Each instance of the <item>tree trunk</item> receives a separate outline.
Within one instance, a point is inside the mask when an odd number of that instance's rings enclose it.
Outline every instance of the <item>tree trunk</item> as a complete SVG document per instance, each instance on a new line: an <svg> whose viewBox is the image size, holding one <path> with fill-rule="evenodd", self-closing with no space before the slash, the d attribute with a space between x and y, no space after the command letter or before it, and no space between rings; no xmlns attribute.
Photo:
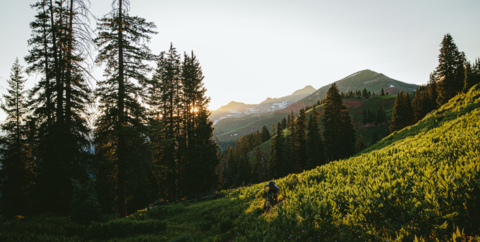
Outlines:
<svg viewBox="0 0 480 242"><path fill-rule="evenodd" d="M122 0L119 0L119 13L118 20L119 28L118 32L119 52L119 75L118 79L119 87L118 102L119 114L119 125L117 125L118 130L120 128L117 152L118 156L117 166L118 172L117 180L118 190L118 211L121 217L126 217L126 189L125 185L126 181L125 174L125 157L124 153L126 148L124 132L124 99L125 94L124 79L124 72L123 49L123 31L122 8Z"/></svg>

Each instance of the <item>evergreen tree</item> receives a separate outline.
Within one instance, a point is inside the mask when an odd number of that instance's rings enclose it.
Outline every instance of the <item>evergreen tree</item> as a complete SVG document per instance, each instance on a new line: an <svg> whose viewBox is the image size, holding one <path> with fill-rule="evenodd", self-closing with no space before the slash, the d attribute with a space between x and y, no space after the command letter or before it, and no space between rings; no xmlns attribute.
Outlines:
<svg viewBox="0 0 480 242"><path fill-rule="evenodd" d="M465 75L463 92L466 93L470 90L470 89L473 85L474 87L475 79L474 75L472 71L471 65L468 61L466 64L465 71Z"/></svg>
<svg viewBox="0 0 480 242"><path fill-rule="evenodd" d="M294 153L295 157L296 171L299 172L303 171L306 167L307 163L307 153L306 148L307 150L306 140L307 142L306 135L306 130L307 118L306 113L304 108L300 109L299 114L295 122L295 133L294 131L295 139Z"/></svg>
<svg viewBox="0 0 480 242"><path fill-rule="evenodd" d="M261 142L263 143L269 140L270 140L270 134L267 127L264 125L262 128L261 132L260 134L262 139Z"/></svg>
<svg viewBox="0 0 480 242"><path fill-rule="evenodd" d="M336 84L334 83L328 91L325 101L322 120L325 129L324 133L327 156L330 161L346 158L352 155L355 150L355 132L351 118L351 117L339 94Z"/></svg>
<svg viewBox="0 0 480 242"><path fill-rule="evenodd" d="M272 143L273 145L273 153L271 153L269 164L269 177L272 178L277 178L285 175L286 170L285 163L284 154L283 156L284 150L284 142L283 133L281 129L281 124L282 123L278 122L276 135Z"/></svg>
<svg viewBox="0 0 480 242"><path fill-rule="evenodd" d="M359 152L365 149L366 148L366 144L365 143L362 135L361 135L358 140L356 144L356 152Z"/></svg>
<svg viewBox="0 0 480 242"><path fill-rule="evenodd" d="M130 16L123 1L114 1L114 10L98 21L98 37L95 41L100 49L97 58L97 63L106 63L107 68L105 72L106 79L98 83L97 95L100 97L99 106L101 113L96 123L95 143L98 148L96 152L97 156L111 167L109 176L115 179L117 208L121 217L125 217L127 213L127 196L131 196L135 189L139 189L142 178L148 176L148 162L144 158L147 153L146 149L145 125L146 115L145 110L140 104L138 99L141 95L141 89L131 80L136 80L141 83L145 83L146 79L145 75L149 68L143 61L153 60L153 56L146 44L150 38L149 34L156 33L152 30L156 26L152 23L146 22L143 18Z"/></svg>
<svg viewBox="0 0 480 242"><path fill-rule="evenodd" d="M307 163L306 169L311 169L317 166L324 164L325 160L324 147L322 136L320 128L320 117L319 113L315 110L315 106L312 111L312 115L308 121L308 130L306 143Z"/></svg>
<svg viewBox="0 0 480 242"><path fill-rule="evenodd" d="M285 137L284 149L283 150L285 162L285 167L287 175L288 174L295 172L295 154L294 150L295 146L295 137L293 132L289 132L291 133Z"/></svg>
<svg viewBox="0 0 480 242"><path fill-rule="evenodd" d="M295 129L295 116L293 111L291 111L288 122L288 128L292 133Z"/></svg>
<svg viewBox="0 0 480 242"><path fill-rule="evenodd" d="M382 107L380 107L377 112L377 125L380 124L384 123L386 118L386 116L385 112Z"/></svg>
<svg viewBox="0 0 480 242"><path fill-rule="evenodd" d="M282 120L282 129L286 129L288 124L286 119L285 116Z"/></svg>
<svg viewBox="0 0 480 242"><path fill-rule="evenodd" d="M463 64L464 59L463 55L459 51L450 34L446 34L442 40L440 52L439 57L439 64L435 71L438 75L439 79L437 90L438 88L438 94L437 101L438 105L442 105L446 103L453 97L458 93L462 91L465 77L464 72Z"/></svg>
<svg viewBox="0 0 480 242"><path fill-rule="evenodd" d="M414 112L412 107L412 103L408 92L405 93L403 100L404 104L403 104L405 111L405 126L413 125L414 123Z"/></svg>
<svg viewBox="0 0 480 242"><path fill-rule="evenodd" d="M251 170L252 170L250 166L249 157L248 140L247 136L243 136L241 140L241 145L237 146L238 162L238 171L237 184L241 184L243 186L248 184L251 180Z"/></svg>
<svg viewBox="0 0 480 242"><path fill-rule="evenodd" d="M205 96L206 89L203 85L203 79L204 79L200 65L196 57L192 51L191 56L184 54L184 61L182 67L181 81L182 91L182 109L183 107L182 131L177 140L184 140L184 148L179 150L184 161L180 164L182 172L182 189L188 195L195 193L204 192L216 183L215 168L219 162L216 152L217 147L215 142L212 141L213 135L213 129L212 125L208 120L209 111L205 111L210 99Z"/></svg>
<svg viewBox="0 0 480 242"><path fill-rule="evenodd" d="M273 122L270 130L271 134L271 137L274 137L275 135L275 123Z"/></svg>
<svg viewBox="0 0 480 242"><path fill-rule="evenodd" d="M367 124L368 122L368 115L366 110L364 108L363 111L363 124Z"/></svg>
<svg viewBox="0 0 480 242"><path fill-rule="evenodd" d="M403 129L406 125L405 110L403 98L403 91L402 91L397 94L397 97L394 104L392 116L390 123L389 121L390 126L389 127L389 131L392 133L399 130Z"/></svg>
<svg viewBox="0 0 480 242"><path fill-rule="evenodd" d="M0 179L2 191L2 209L4 214L13 215L24 214L31 187L33 175L33 158L28 154L27 139L26 114L27 114L24 85L26 80L23 76L23 69L20 65L17 58L12 67L10 77L7 81L9 87L6 94L3 95L4 102L0 103L0 107L7 115L5 122L0 126L1 130L7 134L0 138L0 159L2 166Z"/></svg>
<svg viewBox="0 0 480 242"><path fill-rule="evenodd" d="M430 98L430 104L428 109L429 109L430 111L435 109L439 106L438 105L436 100L438 99L438 92L437 87L436 74L437 73L433 72L430 74L430 78L427 86L428 90L428 94Z"/></svg>
<svg viewBox="0 0 480 242"><path fill-rule="evenodd" d="M259 131L257 131L255 135L255 142L254 147L255 145L254 152L254 157L252 167L252 173L253 181L256 182L260 182L266 180L266 179L262 162L263 156L262 157L262 152L259 146L263 143L261 135Z"/></svg>
<svg viewBox="0 0 480 242"><path fill-rule="evenodd" d="M382 87L381 92L381 96L384 96L385 95L384 90Z"/></svg>
<svg viewBox="0 0 480 242"><path fill-rule="evenodd" d="M198 105L202 108L196 112L195 123L193 130L194 135L193 142L188 144L191 146L188 152L193 151L196 156L190 156L186 167L189 167L190 171L183 174L181 174L192 182L186 184L192 187L189 189L196 189L196 191L189 191L190 194L207 191L218 184L218 175L215 171L215 169L218 165L220 161L219 159L220 155L218 148L218 146L213 138L213 121L209 120L210 112L206 108L206 106L202 107ZM248 152L244 157L246 164L246 168L249 169ZM249 172L247 172L247 176L249 176ZM196 186L193 182L197 182ZM198 170L192 170L196 168Z"/></svg>
<svg viewBox="0 0 480 242"><path fill-rule="evenodd" d="M480 58L477 58L472 66L472 73L473 85L480 83Z"/></svg>
<svg viewBox="0 0 480 242"><path fill-rule="evenodd" d="M412 102L412 107L414 114L414 123L416 123L421 120L424 116L423 115L424 112L422 102L424 102L423 95L424 92L419 89L421 88L417 88L415 94L414 98Z"/></svg>
<svg viewBox="0 0 480 242"><path fill-rule="evenodd" d="M375 131L372 137L372 141L371 145L373 145L379 141L378 133L376 132Z"/></svg>
<svg viewBox="0 0 480 242"><path fill-rule="evenodd" d="M36 72L42 75L41 81L30 91L28 105L32 114L32 120L38 128L34 132L32 152L36 160L35 190L33 207L36 212L48 211L65 213L69 212L72 193L72 184L71 179L83 180L88 179L87 169L86 165L91 159L89 152L90 146L89 136L90 132L86 118L89 114L86 107L92 103L91 91L87 83L87 77L89 73L85 71L85 60L89 55L91 44L87 5L82 0L76 1L39 1L31 7L38 10L35 20L31 23L32 37L28 42L31 47L30 54L24 59L29 63L28 72Z"/></svg>
<svg viewBox="0 0 480 242"><path fill-rule="evenodd" d="M226 156L227 164L227 179L226 184L229 186L234 185L237 175L238 169L238 165L236 153L235 148L232 146L231 146L227 148Z"/></svg>

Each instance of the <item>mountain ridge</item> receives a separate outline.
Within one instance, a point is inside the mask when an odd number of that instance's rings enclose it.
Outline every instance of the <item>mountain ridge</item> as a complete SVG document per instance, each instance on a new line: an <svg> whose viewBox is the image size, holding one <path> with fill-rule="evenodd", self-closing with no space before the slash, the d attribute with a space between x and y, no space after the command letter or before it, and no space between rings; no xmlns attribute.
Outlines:
<svg viewBox="0 0 480 242"><path fill-rule="evenodd" d="M268 97L263 101L258 104L246 104L242 102L232 101L226 105L220 107L219 109L212 111L210 118L215 124L219 121L226 118L238 118L246 116L250 114L259 114L273 112L282 109L291 104L300 100L306 96L317 90L310 85L308 85L303 88L295 91L291 94L286 96L275 98Z"/></svg>
<svg viewBox="0 0 480 242"><path fill-rule="evenodd" d="M274 110L273 112L259 113L252 113L242 116L238 115L234 117L234 115L222 119L215 122L215 133L220 140L229 140L242 135L259 130L266 124L268 128L272 123L276 123L292 112L297 113L301 109L312 105L326 96L326 93L332 84L335 83L341 92L361 90L365 88L369 91L376 93L380 93L382 88L392 94L396 94L401 91L413 92L419 85L402 82L391 78L383 74L366 69L351 74L341 79L323 86L310 94L297 101L292 103L281 109ZM396 97L391 95L391 99Z"/></svg>

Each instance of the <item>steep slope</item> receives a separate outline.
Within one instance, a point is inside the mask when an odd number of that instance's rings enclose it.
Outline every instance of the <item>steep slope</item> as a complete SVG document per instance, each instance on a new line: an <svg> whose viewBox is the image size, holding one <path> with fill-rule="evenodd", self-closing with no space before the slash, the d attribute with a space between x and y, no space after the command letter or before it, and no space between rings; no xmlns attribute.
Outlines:
<svg viewBox="0 0 480 242"><path fill-rule="evenodd" d="M268 98L264 101L259 104L246 104L239 102L233 102L233 101L226 105L212 112L210 118L214 123L215 126L221 120L228 118L240 118L252 114L260 114L260 116L265 116L263 114L270 113L282 109L299 100L309 95L316 90L311 86L307 86L302 89L297 90L290 95L278 98Z"/></svg>
<svg viewBox="0 0 480 242"><path fill-rule="evenodd" d="M383 96L379 95L375 95L368 98L361 98L345 99L344 103L347 107L352 119L356 132L356 136L358 139L361 135L364 138L366 145L370 146L372 143L375 135L379 138L383 138L388 132L388 121L391 118L396 95L387 95ZM377 125L374 123L363 124L363 111L366 110L377 111L380 106L385 112L386 119ZM266 122L258 121L253 124L242 129L237 129L220 136L223 140L232 140L238 138L238 134L248 133L247 131L252 127L256 127ZM269 160L270 145L262 144L261 149L266 160ZM319 111L322 116L323 112L323 105L316 107L316 111ZM313 109L306 110L307 118L309 118ZM266 118L263 120L270 122L270 126L273 119ZM288 134L290 132L284 132L284 135ZM233 134L235 136L225 137ZM321 127L323 133L323 124ZM276 114L280 116L280 113Z"/></svg>

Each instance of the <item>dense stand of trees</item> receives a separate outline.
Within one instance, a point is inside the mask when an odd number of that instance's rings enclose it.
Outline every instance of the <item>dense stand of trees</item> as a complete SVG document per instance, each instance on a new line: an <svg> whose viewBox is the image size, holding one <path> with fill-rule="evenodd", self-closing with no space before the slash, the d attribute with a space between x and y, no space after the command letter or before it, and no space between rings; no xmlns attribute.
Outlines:
<svg viewBox="0 0 480 242"><path fill-rule="evenodd" d="M156 26L140 17L129 15L129 3L125 0L115 0L112 4L112 11L97 21L97 38L92 38L93 32L89 27L89 13L87 3L81 0L40 0L32 6L38 13L31 25L32 37L29 41L30 50L25 59L28 64L25 72L38 74L41 78L31 90L24 90L23 68L16 61L13 66L8 91L1 106L8 116L1 128L8 134L1 138L1 212L10 215L42 212L71 213L73 217L81 217L82 209L73 208L88 198L88 210L93 213L101 208L104 213L116 212L123 217L157 199L176 200L201 195L218 185L219 148L213 137L213 124L208 118L210 114L207 108L210 99L205 96L206 90L203 86L203 76L199 61L193 53L180 56L172 45L169 51L156 55L151 52L147 45ZM97 86L94 91L89 84L89 68L94 58L96 63L105 67L103 79L97 81ZM148 63L157 62L154 70ZM92 109L96 103L98 105L93 116ZM99 50L95 59L95 46ZM94 125L89 125L89 120L94 120Z"/></svg>
<svg viewBox="0 0 480 242"><path fill-rule="evenodd" d="M231 187L283 177L291 173L296 173L325 164L333 160L346 158L355 153L355 132L351 118L335 84L329 89L324 101L322 122L325 130L323 135L320 126L321 117L316 108L320 103L313 105L308 115L306 107L301 109L296 117L293 112L281 121L271 127L273 135L270 140L270 152L267 159L261 148L262 143L268 141L268 130L266 126L262 127L262 131L246 135L237 139L236 146L229 146L223 154L221 165L224 172L222 181L225 187ZM328 141L336 145L327 145ZM250 174L245 173L250 170Z"/></svg>
<svg viewBox="0 0 480 242"><path fill-rule="evenodd" d="M460 92L468 92L470 88L480 82L480 59L476 59L474 63L467 61L464 53L459 51L453 40L453 38L450 34L446 34L441 44L438 67L430 74L430 78L427 85L417 88L412 101L408 93L403 94L402 92L398 93L389 127L390 132L398 131L407 126L412 125L421 120L429 113L445 103Z"/></svg>

